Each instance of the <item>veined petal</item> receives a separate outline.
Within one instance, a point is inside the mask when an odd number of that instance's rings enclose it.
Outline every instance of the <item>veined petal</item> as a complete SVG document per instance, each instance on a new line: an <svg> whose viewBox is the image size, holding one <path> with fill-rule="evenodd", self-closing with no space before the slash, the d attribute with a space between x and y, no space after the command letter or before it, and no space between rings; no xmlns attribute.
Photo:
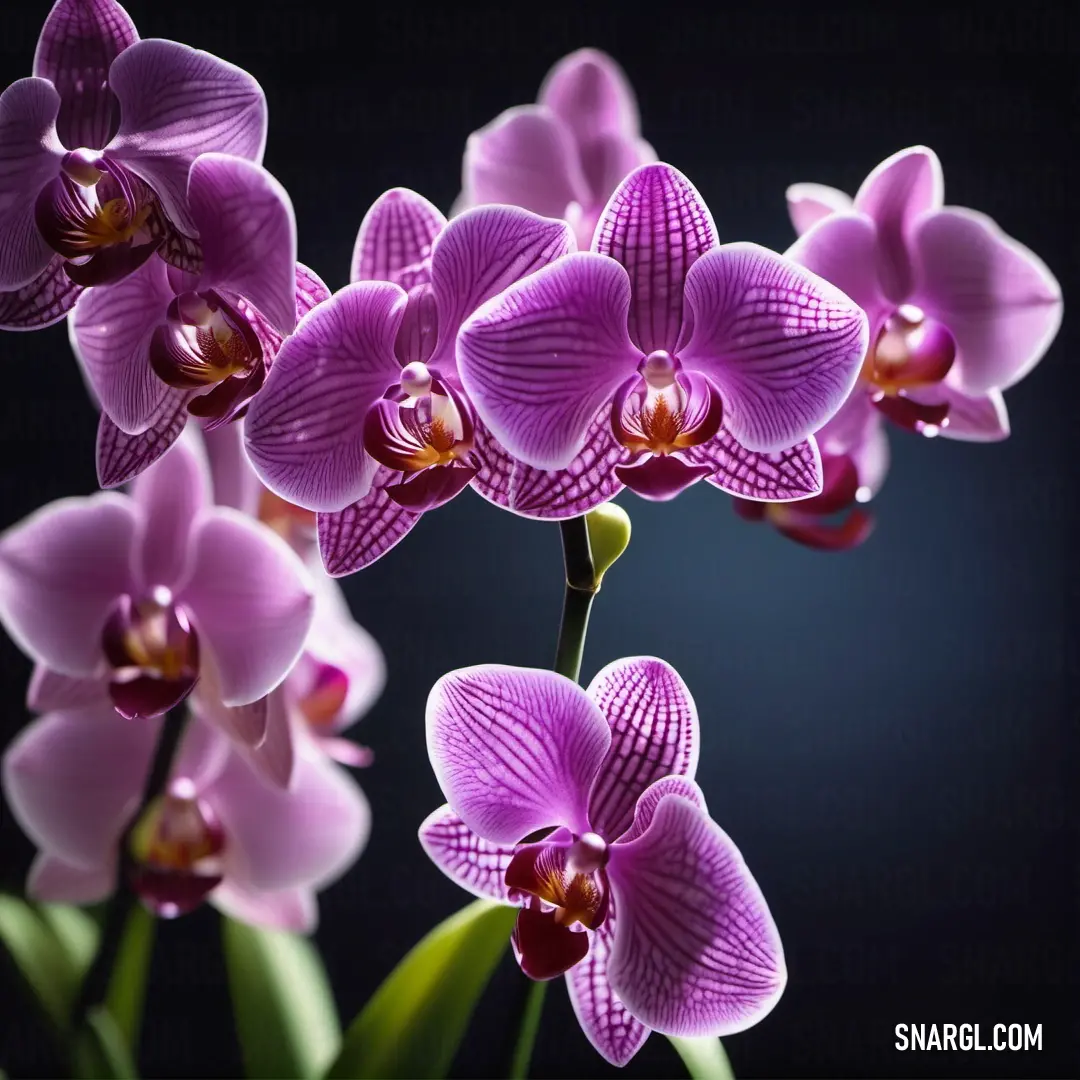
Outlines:
<svg viewBox="0 0 1080 1080"><path fill-rule="evenodd" d="M599 135L579 148L582 169L590 188L592 206L583 208L581 227L576 229L580 246L585 250L591 245L596 222L611 195L627 176L640 165L655 161L657 156L650 145L641 138L613 132ZM582 231L587 228L587 235L582 237Z"/></svg>
<svg viewBox="0 0 1080 1080"><path fill-rule="evenodd" d="M224 289L250 302L283 335L295 330L297 318L296 287L296 227L292 205L286 190L263 167L242 158L218 153L202 154L191 166L187 190L190 212L200 235L204 259L201 287Z"/></svg>
<svg viewBox="0 0 1080 1080"><path fill-rule="evenodd" d="M943 195L943 177L940 163L935 153L927 147L915 146L897 152L878 165L864 181L854 199L854 210L869 215L878 229L878 267L884 294L896 303L904 302L912 284L911 233L916 219L925 212L941 209Z"/></svg>
<svg viewBox="0 0 1080 1080"><path fill-rule="evenodd" d="M424 850L440 870L460 886L476 896L509 902L505 874L517 847L514 843L494 844L473 833L448 805L444 805L428 816L419 828L419 839Z"/></svg>
<svg viewBox="0 0 1080 1080"><path fill-rule="evenodd" d="M630 280L632 293L628 319L630 337L644 355L658 349L674 353L684 336L684 285L691 267L700 256L718 246L712 215L692 184L682 173L663 162L641 166L623 180L610 199L597 226L591 250L612 257L625 267Z"/></svg>
<svg viewBox="0 0 1080 1080"><path fill-rule="evenodd" d="M27 692L26 706L30 711L41 714L54 711L78 709L90 706L100 706L107 701L107 683L103 677L74 677L60 674L39 663L35 665Z"/></svg>
<svg viewBox="0 0 1080 1080"><path fill-rule="evenodd" d="M190 579L177 598L189 611L201 642L213 655L220 675L222 703L231 706L248 704L266 695L284 679L301 651L312 620L314 601L311 580L301 561L275 532L233 510L219 507L199 518L192 530L193 559Z"/></svg>
<svg viewBox="0 0 1080 1080"><path fill-rule="evenodd" d="M400 367L394 355L394 342L406 305L406 295L397 285L381 282L359 282L346 287L306 315L278 353L261 392L254 398L245 419L245 437L249 460L262 480L275 493L304 508L319 511L339 511L364 496L370 488L376 465L363 448L363 417L369 407L400 379Z"/></svg>
<svg viewBox="0 0 1080 1080"><path fill-rule="evenodd" d="M41 853L33 860L26 884L26 893L29 898L40 902L82 905L95 903L104 899L112 893L116 883L114 864L115 859L110 855L97 866L84 868L65 861L54 855Z"/></svg>
<svg viewBox="0 0 1080 1080"><path fill-rule="evenodd" d="M150 342L157 327L165 323L168 307L174 297L163 261L155 258L148 261L136 272L111 285L88 290L80 296L69 322L69 337L76 356L105 413L124 433L136 435L145 431L175 397L175 391L156 376L150 362Z"/></svg>
<svg viewBox="0 0 1080 1080"><path fill-rule="evenodd" d="M0 292L0 330L19 331L28 331L41 329L60 321L73 308L82 288L73 281L65 270L67 263L63 258L57 255L35 279L14 291Z"/></svg>
<svg viewBox="0 0 1080 1080"><path fill-rule="evenodd" d="M725 425L742 446L758 452L777 452L792 446L820 427L836 412L854 385L869 342L867 317L844 293L816 275L757 245L738 243L725 246L702 257L691 269L686 282L687 303L695 318L693 336L681 355L682 363L707 375L720 388L725 410Z"/></svg>
<svg viewBox="0 0 1080 1080"><path fill-rule="evenodd" d="M40 190L58 174L63 150L55 131L55 123L61 100L53 85L44 79L26 78L12 83L0 96L0 292L18 290L32 282L49 266L54 254L39 232L35 218L35 206Z"/></svg>
<svg viewBox="0 0 1080 1080"><path fill-rule="evenodd" d="M614 946L607 972L612 986L634 1017L664 1034L694 1036L733 1034L756 1023L774 1007L784 988L786 973L779 935L760 890L731 840L703 811L678 794L661 798L647 829L635 840L615 846L608 868L618 911Z"/></svg>
<svg viewBox="0 0 1080 1080"><path fill-rule="evenodd" d="M448 225L435 242L431 258L431 281L437 299L439 315L439 340L429 364L448 373L454 370L454 347L461 324L482 304L516 282L574 249L576 241L565 222L546 219L515 206L481 206L465 212Z"/></svg>
<svg viewBox="0 0 1080 1080"><path fill-rule="evenodd" d="M187 424L187 394L175 391L164 398L152 417L146 430L136 435L126 434L103 412L99 419L96 449L96 461L99 484L103 489L115 488L132 480L156 461L172 446Z"/></svg>
<svg viewBox="0 0 1080 1080"><path fill-rule="evenodd" d="M785 450L769 453L755 453L742 446L723 426L714 438L703 444L683 452L691 462L711 465L714 470L705 481L739 498L773 502L784 502L803 499L816 495L822 488L821 460L815 439L810 437Z"/></svg>
<svg viewBox="0 0 1080 1080"><path fill-rule="evenodd" d="M254 925L301 934L310 934L315 930L318 919L317 903L314 890L303 887L270 891L246 887L233 880L225 880L209 895L210 902L223 913L237 920Z"/></svg>
<svg viewBox="0 0 1080 1080"><path fill-rule="evenodd" d="M580 145L606 134L637 135L639 127L639 114L633 90L622 68L607 54L594 48L582 48L564 57L554 65L545 78L538 95L538 104L549 107L570 129Z"/></svg>
<svg viewBox="0 0 1080 1080"><path fill-rule="evenodd" d="M949 411L939 433L942 437L961 441L982 442L995 442L1004 440L1010 433L1008 414L1004 398L999 390L993 389L981 394L967 394L957 388L950 379L927 387L913 388L905 395L916 401L927 404L948 404Z"/></svg>
<svg viewBox="0 0 1080 1080"><path fill-rule="evenodd" d="M479 416L508 452L538 469L565 469L580 453L595 415L636 367L639 357L626 332L626 319L630 301L630 283L625 271L613 260L591 253L573 253L542 269L483 305L461 330L457 349L459 370L465 388Z"/></svg>
<svg viewBox="0 0 1080 1080"><path fill-rule="evenodd" d="M577 159L572 133L550 110L541 106L526 105L509 109L468 138L463 161L463 189L470 205L497 204L515 205L547 217L560 218L571 203L584 204L588 198L588 187Z"/></svg>
<svg viewBox="0 0 1080 1080"><path fill-rule="evenodd" d="M597 707L577 684L553 672L496 665L481 665L446 674L434 685L427 702L427 738L429 755L438 781L451 807L477 835L494 843L514 843L542 827L564 825L579 833L588 831L587 795L612 738L610 728Z"/></svg>
<svg viewBox="0 0 1080 1080"><path fill-rule="evenodd" d="M692 779L697 769L699 730L696 708L691 694L674 667L655 657L633 657L612 662L595 675L586 692L603 713L612 729L612 743L598 772L589 797L589 820L594 831L613 842L631 826L634 816L634 808L641 794L657 779L674 774Z"/></svg>
<svg viewBox="0 0 1080 1080"><path fill-rule="evenodd" d="M957 342L957 387L969 394L982 394L991 389L1006 389L1020 380L1039 362L1058 332L1062 316L1061 288L1049 269L1033 252L1009 237L986 215L960 208L947 208L922 218L913 229L913 243L917 282L912 301L945 324Z"/></svg>
<svg viewBox="0 0 1080 1080"><path fill-rule="evenodd" d="M324 568L331 577L346 576L369 566L403 539L423 515L403 507L388 496L386 488L379 485L377 478L369 493L355 503L338 512L318 513L317 520L319 547Z"/></svg>
<svg viewBox="0 0 1080 1080"><path fill-rule="evenodd" d="M28 655L61 673L76 676L92 675L102 659L101 633L110 610L119 596L128 592L132 585L132 558L137 519L132 501L116 494L106 493L84 498L63 499L47 505L0 535L0 619L10 636Z"/></svg>
<svg viewBox="0 0 1080 1080"><path fill-rule="evenodd" d="M215 505L233 507L252 517L258 517L260 499L265 489L248 463L243 448L243 433L244 421L240 420L202 433L211 474Z"/></svg>
<svg viewBox="0 0 1080 1080"><path fill-rule="evenodd" d="M110 706L103 706L51 713L31 723L14 740L3 756L3 789L13 815L38 848L74 866L87 869L111 864L116 842L138 802L159 731L159 720L144 720L134 723L119 716Z"/></svg>
<svg viewBox="0 0 1080 1080"><path fill-rule="evenodd" d="M110 155L126 164L155 190L170 221L187 235L194 235L197 227L187 209L187 187L189 168L197 157L206 152L226 153L261 162L266 136L266 103L261 87L248 73L208 53L171 41L146 39L127 48L113 62L109 76L110 85L121 105L121 125L109 148Z"/></svg>
<svg viewBox="0 0 1080 1080"><path fill-rule="evenodd" d="M796 232L800 237L819 221L833 213L841 213L852 209L852 199L846 193L828 186L814 183L800 183L789 186L786 193L788 212Z"/></svg>
<svg viewBox="0 0 1080 1080"><path fill-rule="evenodd" d="M70 149L87 148L102 149L109 142L119 122L118 104L108 85L109 68L120 53L139 39L136 28L125 10L114 0L58 0L47 17L39 38L34 58L33 75L53 82L63 102L56 122L60 140Z"/></svg>
<svg viewBox="0 0 1080 1080"><path fill-rule="evenodd" d="M678 796L686 800L703 812L707 814L705 797L699 786L693 780L683 776L672 775L660 779L651 784L641 795L634 808L632 825L620 839L620 843L627 843L638 838L648 829L657 808L665 797L672 795Z"/></svg>
<svg viewBox="0 0 1080 1080"><path fill-rule="evenodd" d="M427 280L426 260L430 257L433 243L446 224L446 218L432 203L414 191L404 188L393 188L381 195L367 212L360 226L353 253L350 281L375 280L389 281L408 289Z"/></svg>

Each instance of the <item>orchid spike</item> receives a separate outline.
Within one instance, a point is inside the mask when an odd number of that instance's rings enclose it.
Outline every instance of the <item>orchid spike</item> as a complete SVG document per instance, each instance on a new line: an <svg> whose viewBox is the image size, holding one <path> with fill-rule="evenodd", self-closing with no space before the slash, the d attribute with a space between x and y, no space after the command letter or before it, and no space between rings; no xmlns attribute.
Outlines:
<svg viewBox="0 0 1080 1080"><path fill-rule="evenodd" d="M974 442L1000 441L1010 434L1002 392L1021 380L1041 360L1057 333L1062 317L1061 289L1050 271L1035 254L1002 232L990 218L967 208L943 206L943 174L937 156L928 147L916 146L899 151L875 167L854 198L823 185L797 184L788 190L789 211L800 237L787 255L837 285L866 311L870 324L870 344L859 378L859 391L886 418L903 429Z"/></svg>
<svg viewBox="0 0 1080 1080"><path fill-rule="evenodd" d="M57 0L44 23L34 59L33 77L16 81L0 97L0 329L33 330L60 321L73 306L82 288L120 281L159 256L184 270L198 271L201 258L200 222L188 199L188 168L202 153L220 152L261 161L266 137L266 103L260 86L249 74L207 53L168 40L140 40L132 20L115 0Z"/></svg>
<svg viewBox="0 0 1080 1080"><path fill-rule="evenodd" d="M490 665L463 669L444 676L431 691L427 711L428 749L448 804L430 815L420 829L421 843L440 869L468 891L520 907L512 944L524 973L541 981L564 973L578 1020L593 1045L611 1064L626 1065L653 1029L671 1035L725 1035L745 1029L764 1017L778 1001L787 980L781 943L765 900L734 844L708 816L701 791L693 781L698 755L698 723L694 702L679 675L664 661L643 657L616 661L598 674L587 690L554 672Z"/></svg>
<svg viewBox="0 0 1080 1080"><path fill-rule="evenodd" d="M565 469L598 452L592 438L605 427L625 456L613 469L618 481L649 500L669 499L701 478L744 499L783 501L806 498L821 491L820 458L811 434L836 412L853 385L867 342L866 317L840 290L768 250L749 244L718 245L711 215L688 179L666 163L640 166L617 188L598 224L590 252L571 254L511 287L481 307L462 328L457 351L462 382L481 420L508 452L536 469Z"/></svg>
<svg viewBox="0 0 1080 1080"><path fill-rule="evenodd" d="M610 56L596 49L583 48L561 59L544 78L536 104L511 108L468 138L463 162L462 191L454 211L490 203L516 205L548 217L562 218L572 225L580 248L587 248L601 212L618 183L637 166L657 159L653 148L641 138L638 111L634 93L622 69Z"/></svg>

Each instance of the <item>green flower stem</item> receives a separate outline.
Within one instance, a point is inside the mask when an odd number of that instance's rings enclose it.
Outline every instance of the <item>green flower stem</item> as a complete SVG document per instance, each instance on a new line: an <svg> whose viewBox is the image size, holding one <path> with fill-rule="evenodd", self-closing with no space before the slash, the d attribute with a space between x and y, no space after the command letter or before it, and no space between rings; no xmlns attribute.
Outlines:
<svg viewBox="0 0 1080 1080"><path fill-rule="evenodd" d="M533 1050L540 1025L548 982L533 981L528 989L521 1018L519 1034L515 1046L509 1074L509 1080L526 1080Z"/></svg>

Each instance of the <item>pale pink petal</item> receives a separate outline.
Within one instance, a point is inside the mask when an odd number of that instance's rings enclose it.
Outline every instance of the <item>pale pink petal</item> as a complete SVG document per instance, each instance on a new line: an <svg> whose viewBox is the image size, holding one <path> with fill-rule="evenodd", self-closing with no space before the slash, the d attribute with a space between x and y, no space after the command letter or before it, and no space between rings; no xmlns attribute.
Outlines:
<svg viewBox="0 0 1080 1080"><path fill-rule="evenodd" d="M633 90L622 68L607 53L591 48L582 48L564 57L554 65L545 78L538 94L538 104L549 107L570 128L579 144L585 144L599 136L609 134L636 135L639 127L638 109Z"/></svg>
<svg viewBox="0 0 1080 1080"><path fill-rule="evenodd" d="M968 394L958 389L951 378L944 382L910 390L906 394L913 400L929 404L949 404L949 412L938 433L943 437L955 440L975 442L997 442L1006 439L1011 434L1006 404L1000 391L993 389L981 394Z"/></svg>
<svg viewBox="0 0 1080 1080"><path fill-rule="evenodd" d="M31 866L26 885L26 893L29 898L40 902L85 905L96 903L108 897L114 891L116 883L115 857L106 858L100 864L89 867L76 866L54 855L43 853L37 856Z"/></svg>
<svg viewBox="0 0 1080 1080"><path fill-rule="evenodd" d="M790 186L786 193L789 216L797 234L801 235L806 232L819 221L833 213L841 213L852 209L852 198L840 190L824 185L813 183L799 183Z"/></svg>
<svg viewBox="0 0 1080 1080"><path fill-rule="evenodd" d="M79 678L60 674L41 664L36 664L27 691L26 705L29 710L41 714L55 711L77 709L95 705L104 705L108 700L106 675Z"/></svg>
<svg viewBox="0 0 1080 1080"><path fill-rule="evenodd" d="M234 880L225 880L211 894L210 900L213 905L231 918L256 926L302 934L310 934L316 929L318 918L317 902L314 890L304 887L272 891L260 890L245 886Z"/></svg>

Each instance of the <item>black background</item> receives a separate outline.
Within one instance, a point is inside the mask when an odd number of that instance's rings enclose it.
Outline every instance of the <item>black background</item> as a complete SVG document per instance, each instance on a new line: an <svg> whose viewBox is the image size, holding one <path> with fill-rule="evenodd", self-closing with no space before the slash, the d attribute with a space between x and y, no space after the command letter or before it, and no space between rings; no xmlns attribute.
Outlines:
<svg viewBox="0 0 1080 1080"><path fill-rule="evenodd" d="M978 446L894 436L895 466L878 502L879 530L864 548L848 555L814 554L735 518L724 496L702 485L661 507L622 496L634 520L634 542L597 601L584 675L619 656L653 652L678 666L698 700L704 742L699 776L714 816L736 840L766 893L785 942L791 982L776 1010L758 1027L725 1041L738 1077L1068 1077L1080 1065L1077 780L1080 770L1077 604L1075 322L1070 315L1046 360L1008 396L1014 435L1003 445ZM900 7L754 4L731 9L445 5L191 1L128 5L142 33L206 48L252 71L269 97L270 135L265 163L293 195L303 258L335 289L345 283L356 230L367 207L388 186L412 186L446 210L457 193L464 138L507 106L531 101L550 64L586 43L606 49L624 65L640 97L645 137L693 180L712 208L722 240L750 239L783 251L793 238L783 202L788 183L815 180L853 191L878 160L911 143L930 144L944 161L947 202L982 209L1046 260L1070 298L1077 281L1078 26L1074 5ZM557 529L500 513L469 492L423 522L402 546L345 584L355 612L389 655L390 686L357 735L377 753L361 781L375 808L374 838L353 872L324 895L319 935L344 1019L351 1018L407 947L467 898L424 859L415 827L441 800L424 752L423 703L433 680L451 668L485 661L544 666L550 663L562 589ZM0 525L11 524L45 501L94 489L94 419L61 328L0 339ZM239 1074L212 911L161 928L142 1050L143 1075ZM1041 1053L897 1053L892 1029L900 1022L1042 1023ZM503 1076L522 980L508 962L489 992L455 1068L458 1076ZM615 1076L581 1036L561 986L550 994L533 1076ZM5 985L0 1024L0 1063L14 1075L46 1075L62 1067L39 1026ZM27 74L46 3L4 1L0 84ZM22 726L27 661L1 641L4 742ZM32 852L4 810L1 886L19 888ZM654 1036L624 1073L639 1077L681 1075L667 1040Z"/></svg>

